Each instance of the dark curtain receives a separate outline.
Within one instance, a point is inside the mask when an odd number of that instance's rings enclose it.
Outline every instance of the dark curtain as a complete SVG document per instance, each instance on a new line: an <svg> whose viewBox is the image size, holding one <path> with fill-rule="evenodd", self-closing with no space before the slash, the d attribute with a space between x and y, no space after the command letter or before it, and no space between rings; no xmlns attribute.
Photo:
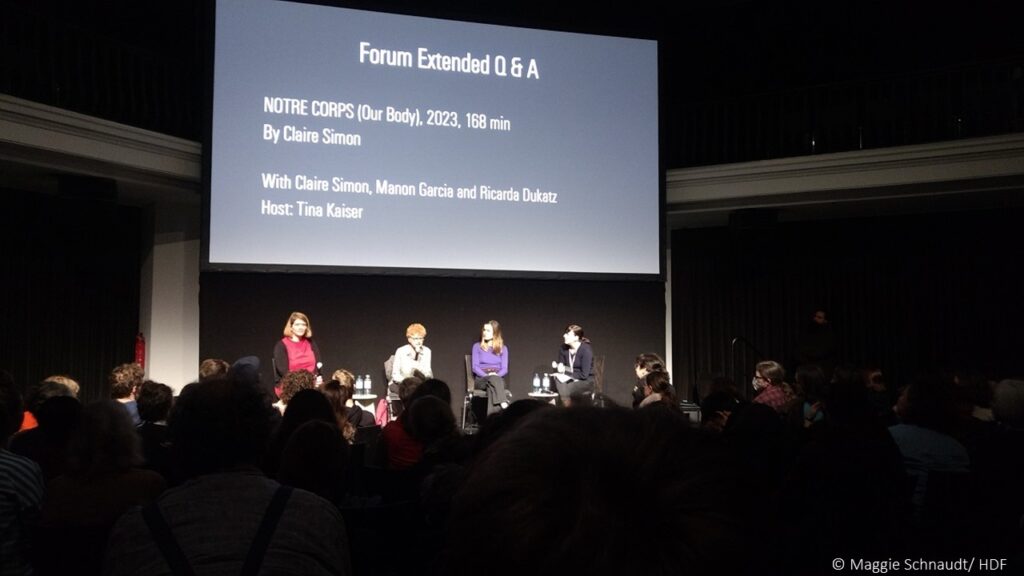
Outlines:
<svg viewBox="0 0 1024 576"><path fill-rule="evenodd" d="M0 335L0 368L10 370L22 389L54 374L67 374L81 383L81 398L84 402L108 396L107 376L114 365L132 361L139 316L141 214L138 209L117 205L113 198L113 182L90 179L76 179L60 182L60 195L45 195L3 189L6 217L0 235L6 267L0 289L0 315L4 320L4 329Z"/></svg>
<svg viewBox="0 0 1024 576"><path fill-rule="evenodd" d="M1021 209L1011 208L998 212L963 212L818 222L767 224L676 231L672 237L674 380L690 392L699 381L717 375L730 376L747 392L754 365L760 358L780 360L793 374L797 343L816 309L826 310L835 339L835 362L882 368L890 382L901 386L918 374L940 370L982 370L990 379L1024 374L1021 331L1024 315L1020 300L1024 292L1024 242L1020 236Z"/></svg>

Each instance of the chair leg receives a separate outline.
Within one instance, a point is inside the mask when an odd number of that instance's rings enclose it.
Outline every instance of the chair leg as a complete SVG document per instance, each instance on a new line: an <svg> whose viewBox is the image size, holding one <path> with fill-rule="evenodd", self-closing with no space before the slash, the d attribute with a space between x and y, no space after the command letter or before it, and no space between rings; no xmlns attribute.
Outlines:
<svg viewBox="0 0 1024 576"><path fill-rule="evenodd" d="M466 427L466 423L467 413L469 406L471 400L469 395L465 395L464 398L462 414L461 423L461 430L465 431Z"/></svg>

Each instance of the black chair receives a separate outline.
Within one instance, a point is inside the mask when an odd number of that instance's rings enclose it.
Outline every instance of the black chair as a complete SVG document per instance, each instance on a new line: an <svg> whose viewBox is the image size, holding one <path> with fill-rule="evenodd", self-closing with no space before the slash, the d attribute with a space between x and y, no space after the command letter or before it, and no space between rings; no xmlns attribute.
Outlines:
<svg viewBox="0 0 1024 576"><path fill-rule="evenodd" d="M464 359L466 383L461 422L461 428L465 433L468 429L473 432L486 417L487 407L487 392L484 390L477 390L475 387L475 376L472 370L472 364L471 355L465 355ZM473 417L467 426L467 416Z"/></svg>

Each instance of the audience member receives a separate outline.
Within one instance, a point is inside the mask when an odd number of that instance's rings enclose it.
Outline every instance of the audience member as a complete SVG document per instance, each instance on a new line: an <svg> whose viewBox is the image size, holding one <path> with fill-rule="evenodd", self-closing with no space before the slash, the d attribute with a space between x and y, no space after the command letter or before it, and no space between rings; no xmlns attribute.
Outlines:
<svg viewBox="0 0 1024 576"><path fill-rule="evenodd" d="M310 372L306 370L299 370L286 373L279 383L281 388L278 402L273 405L283 414L286 412L287 406L293 397L299 392L303 390L311 390L316 388L316 377Z"/></svg>
<svg viewBox="0 0 1024 576"><path fill-rule="evenodd" d="M677 409L675 390L670 381L670 377L668 373L663 371L648 373L644 379L644 392L645 396L644 400L640 402L639 407L645 407L657 403L662 403Z"/></svg>
<svg viewBox="0 0 1024 576"><path fill-rule="evenodd" d="M31 460L8 451L6 447L9 439L19 428L23 415L22 399L11 374L5 370L0 370L0 503L0 566L5 574L32 574L31 560L28 555L30 539L28 529L37 520L44 494L43 477L39 466Z"/></svg>
<svg viewBox="0 0 1024 576"><path fill-rule="evenodd" d="M67 473L49 481L40 522L40 541L62 541L61 555L48 554L40 550L35 563L37 572L43 574L98 574L102 563L103 545L115 521L129 508L151 502L166 488L165 480L155 472L137 468L142 462L139 437L124 404L113 400L101 400L87 405L82 409L80 424L70 446Z"/></svg>
<svg viewBox="0 0 1024 576"><path fill-rule="evenodd" d="M443 559L444 573L453 575L662 574L736 573L743 565L737 542L743 542L742 499L737 497L737 475L727 454L710 437L689 428L687 419L678 412L657 406L643 410L581 408L570 410L536 410L481 454L454 502Z"/></svg>
<svg viewBox="0 0 1024 576"><path fill-rule="evenodd" d="M30 389L25 397L25 407L24 416L21 424L20 431L27 431L35 428L39 425L37 419L39 407L48 400L55 397L62 396L74 397L75 396L71 389L65 384L51 380L44 380Z"/></svg>
<svg viewBox="0 0 1024 576"><path fill-rule="evenodd" d="M137 429L142 442L143 467L158 472L169 482L173 482L173 473L167 427L167 419L173 404L173 390L165 384L146 380L139 388L137 399L138 412L142 423Z"/></svg>
<svg viewBox="0 0 1024 576"><path fill-rule="evenodd" d="M198 381L203 382L213 379L223 378L227 375L230 368L229 364L225 360L217 358L209 358L202 361L199 368Z"/></svg>
<svg viewBox="0 0 1024 576"><path fill-rule="evenodd" d="M46 482L67 472L68 447L77 430L80 419L81 405L76 398L69 396L54 396L37 408L38 420L38 427L17 433L10 441L11 452L27 457L39 464Z"/></svg>
<svg viewBox="0 0 1024 576"><path fill-rule="evenodd" d="M181 393L170 417L169 428L173 449L189 480L163 494L153 506L128 512L117 522L107 548L104 573L111 576L172 572L154 533L164 533L167 541L181 550L184 564L195 573L239 574L251 551L256 570L252 573L310 575L349 574L349 558L344 523L336 508L318 496L299 489L281 489L281 485L261 474L258 467L271 433L273 411L268 398L255 383L226 379L190 384ZM270 534L253 546L259 532ZM166 530L153 528L166 525Z"/></svg>
<svg viewBox="0 0 1024 576"><path fill-rule="evenodd" d="M137 389L142 384L144 377L144 371L140 365L132 363L126 363L118 366L112 370L109 379L111 398L123 404L130 414L133 424L137 426L141 423L138 413L136 398Z"/></svg>
<svg viewBox="0 0 1024 576"><path fill-rule="evenodd" d="M653 372L660 372L665 371L665 364L661 357L654 353L642 353L636 357L634 368L636 378L636 382L632 390L632 405L634 408L638 407L645 397L644 388L645 383L644 380L647 375Z"/></svg>
<svg viewBox="0 0 1024 576"><path fill-rule="evenodd" d="M774 361L763 361L756 365L752 386L757 394L753 400L754 403L767 405L781 415L786 414L794 397L793 391L785 381L785 371L782 365Z"/></svg>

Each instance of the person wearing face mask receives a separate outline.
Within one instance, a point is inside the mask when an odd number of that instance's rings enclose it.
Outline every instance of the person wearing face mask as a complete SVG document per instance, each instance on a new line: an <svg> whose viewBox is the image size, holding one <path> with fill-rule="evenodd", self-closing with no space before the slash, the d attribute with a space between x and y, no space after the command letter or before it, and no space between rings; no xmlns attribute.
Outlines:
<svg viewBox="0 0 1024 576"><path fill-rule="evenodd" d="M789 385L785 383L785 370L780 363L771 360L760 362L756 365L755 374L751 382L756 394L752 402L767 405L780 414L785 414L793 398L793 394Z"/></svg>
<svg viewBox="0 0 1024 576"><path fill-rule="evenodd" d="M309 319L304 313L296 311L290 315L283 330L283 337L275 345L273 354L275 367L275 392L280 395L279 381L288 372L299 370L305 370L316 375L318 384L321 382L320 371L322 364L320 350L313 338L313 331Z"/></svg>
<svg viewBox="0 0 1024 576"><path fill-rule="evenodd" d="M488 415L508 407L508 400L504 380L508 372L509 353L508 348L504 343L499 322L492 320L482 325L480 342L475 344L472 349L472 368L475 378L475 386L477 390L485 390L488 396L487 411Z"/></svg>
<svg viewBox="0 0 1024 576"><path fill-rule="evenodd" d="M584 331L579 325L571 324L566 329L563 335L563 344L559 352L558 359L554 366L557 371L555 378L555 385L564 405L569 406L582 400L589 400L594 389L593 374L593 353L589 339L584 336Z"/></svg>

